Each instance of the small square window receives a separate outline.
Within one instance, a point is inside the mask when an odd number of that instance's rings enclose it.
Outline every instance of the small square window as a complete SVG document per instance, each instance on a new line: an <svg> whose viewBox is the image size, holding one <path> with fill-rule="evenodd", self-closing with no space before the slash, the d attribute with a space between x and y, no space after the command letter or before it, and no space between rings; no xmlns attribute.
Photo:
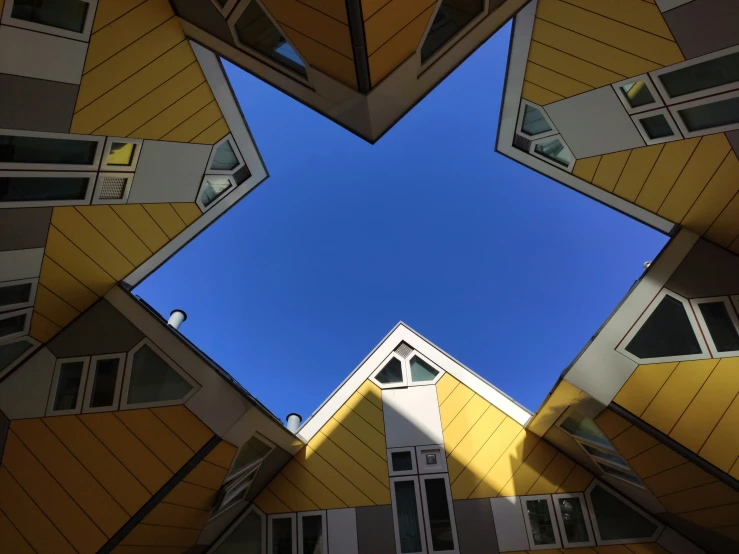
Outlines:
<svg viewBox="0 0 739 554"><path fill-rule="evenodd" d="M662 100L649 76L644 74L613 84L613 87L619 99L629 115L664 106Z"/></svg>
<svg viewBox="0 0 739 554"><path fill-rule="evenodd" d="M646 144L651 145L677 140L681 140L683 137L674 121L672 116L667 108L664 108L647 112L632 116L633 121L636 125L639 132Z"/></svg>
<svg viewBox="0 0 739 554"><path fill-rule="evenodd" d="M413 475L417 473L416 462L416 454L414 448L396 448L388 450L389 470L390 477L391 476Z"/></svg>
<svg viewBox="0 0 739 554"><path fill-rule="evenodd" d="M101 171L130 172L135 171L144 141L140 139L136 139L113 137L109 137L106 141L104 153L101 165Z"/></svg>

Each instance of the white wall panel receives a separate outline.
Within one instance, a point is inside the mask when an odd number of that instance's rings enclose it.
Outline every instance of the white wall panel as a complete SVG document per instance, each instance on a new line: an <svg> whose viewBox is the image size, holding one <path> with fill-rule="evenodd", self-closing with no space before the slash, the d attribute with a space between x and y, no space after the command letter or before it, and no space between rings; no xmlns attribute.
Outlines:
<svg viewBox="0 0 739 554"><path fill-rule="evenodd" d="M406 388L383 390L382 395L387 448L424 445L439 444L444 443L437 397L435 385L429 386L418 386Z"/></svg>
<svg viewBox="0 0 739 554"><path fill-rule="evenodd" d="M523 517L523 513L519 497L500 497L491 499L491 504L500 552L521 551L525 551L529 550L529 545L527 533Z"/></svg>
<svg viewBox="0 0 739 554"><path fill-rule="evenodd" d="M31 249L4 251L0 252L0 282L39 277L44 251L43 247L35 249ZM3 213L0 210L0 218Z"/></svg>
<svg viewBox="0 0 739 554"><path fill-rule="evenodd" d="M7 377L0 385L0 408L9 419L33 418L45 416L56 359L47 348L43 348L34 355Z"/></svg>
<svg viewBox="0 0 739 554"><path fill-rule="evenodd" d="M357 530L356 519L356 513L354 508L327 510L327 519L328 549L330 553L353 554L358 554L358 548Z"/></svg>

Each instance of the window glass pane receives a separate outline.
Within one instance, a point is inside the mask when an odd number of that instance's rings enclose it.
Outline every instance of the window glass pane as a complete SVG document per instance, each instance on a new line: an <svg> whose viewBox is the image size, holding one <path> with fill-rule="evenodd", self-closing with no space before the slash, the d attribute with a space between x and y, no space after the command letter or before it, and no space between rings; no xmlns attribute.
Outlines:
<svg viewBox="0 0 739 554"><path fill-rule="evenodd" d="M127 142L112 142L106 161L106 165L117 166L129 166L132 164L134 155L135 154L136 144Z"/></svg>
<svg viewBox="0 0 739 554"><path fill-rule="evenodd" d="M531 528L532 537L535 545L544 545L555 544L556 540L547 500L542 499L540 500L526 500L526 506Z"/></svg>
<svg viewBox="0 0 739 554"><path fill-rule="evenodd" d="M403 452L395 452L391 453L392 467L393 471L409 471L413 470L412 454L408 451Z"/></svg>
<svg viewBox="0 0 739 554"><path fill-rule="evenodd" d="M425 479L425 490L429 519L428 523L430 530L433 551L443 551L454 550L455 546L452 530L446 485L444 479Z"/></svg>
<svg viewBox="0 0 739 554"><path fill-rule="evenodd" d="M90 179L86 177L37 177L30 175L29 176L7 177L0 176L0 202L48 201L61 200L84 200Z"/></svg>
<svg viewBox="0 0 739 554"><path fill-rule="evenodd" d="M523 120L521 130L525 135L534 136L542 133L552 131L551 127L540 110L529 105L525 105Z"/></svg>
<svg viewBox="0 0 739 554"><path fill-rule="evenodd" d="M90 165L94 163L98 142L94 141L76 140L57 138L50 138L4 135L0 135L0 162L7 163L81 165Z"/></svg>
<svg viewBox="0 0 739 554"><path fill-rule="evenodd" d="M629 343L625 350L643 359L700 354L701 349L694 332L684 306L680 301L667 294Z"/></svg>
<svg viewBox="0 0 739 554"><path fill-rule="evenodd" d="M418 382L431 381L438 375L438 371L422 360L416 357L411 360L410 366L411 372L411 381Z"/></svg>
<svg viewBox="0 0 739 554"><path fill-rule="evenodd" d="M708 328L717 350L721 352L735 351L739 350L739 336L730 317L725 302L699 303L699 308Z"/></svg>
<svg viewBox="0 0 739 554"><path fill-rule="evenodd" d="M581 543L590 541L585 520L585 516L580 498L576 497L559 498L558 501L567 541L571 543Z"/></svg>
<svg viewBox="0 0 739 554"><path fill-rule="evenodd" d="M599 530L602 540L618 540L646 538L650 538L657 528L654 524L628 506L603 488L596 485L590 493L591 500Z"/></svg>
<svg viewBox="0 0 739 554"><path fill-rule="evenodd" d="M200 195L200 200L204 207L208 206L221 196L231 187L231 183L229 179L225 177L206 177L206 182Z"/></svg>
<svg viewBox="0 0 739 554"><path fill-rule="evenodd" d="M252 511L241 521L224 541L214 552L214 554L262 554L262 521L260 516L256 512Z"/></svg>
<svg viewBox="0 0 739 554"><path fill-rule="evenodd" d="M687 129L691 132L739 123L739 96L721 101L697 106L678 111Z"/></svg>
<svg viewBox="0 0 739 554"><path fill-rule="evenodd" d="M660 75L659 79L672 98L732 83L739 82L739 53L734 53Z"/></svg>
<svg viewBox="0 0 739 554"><path fill-rule="evenodd" d="M669 123L663 114L658 114L648 117L642 118L640 122L646 133L649 138L654 140L655 139L673 136L674 133Z"/></svg>
<svg viewBox="0 0 739 554"><path fill-rule="evenodd" d="M0 306L6 306L28 302L29 301L32 285L31 283L25 283L23 284L11 285L0 288Z"/></svg>
<svg viewBox="0 0 739 554"><path fill-rule="evenodd" d="M380 372L376 374L375 379L382 384L399 383L403 381L402 368L401 362L397 358L392 358L384 368Z"/></svg>
<svg viewBox="0 0 739 554"><path fill-rule="evenodd" d="M287 518L272 519L272 554L292 554L292 530L293 524L291 519Z"/></svg>
<svg viewBox="0 0 739 554"><path fill-rule="evenodd" d="M15 0L12 11L13 18L80 33L83 31L87 14L89 3L78 0Z"/></svg>
<svg viewBox="0 0 739 554"><path fill-rule="evenodd" d="M0 337L6 336L11 334L23 332L25 325L27 315L26 313L0 319Z"/></svg>
<svg viewBox="0 0 739 554"><path fill-rule="evenodd" d="M484 10L484 0L443 0L436 14L432 25L422 46L421 55L422 62L424 62L456 35L479 14Z"/></svg>
<svg viewBox="0 0 739 554"><path fill-rule="evenodd" d="M611 446L609 441L599 428L595 422L588 418L584 417L572 410L567 417L560 425L561 428L576 437L609 447Z"/></svg>
<svg viewBox="0 0 739 554"><path fill-rule="evenodd" d="M232 475L238 472L242 469L252 465L261 460L271 451L271 446L266 444L255 436L252 436L241 448L238 453L231 473Z"/></svg>
<svg viewBox="0 0 739 554"><path fill-rule="evenodd" d="M415 493L415 481L400 481L394 483L399 539L401 550L401 554L410 553L416 553L422 551L418 515L418 508Z"/></svg>
<svg viewBox="0 0 739 554"><path fill-rule="evenodd" d="M302 539L303 554L325 554L322 547L323 536L322 515L312 515L302 517Z"/></svg>
<svg viewBox="0 0 739 554"><path fill-rule="evenodd" d="M115 398L116 386L120 360L116 358L98 360L96 364L91 396L90 403L91 408L112 406Z"/></svg>
<svg viewBox="0 0 739 554"><path fill-rule="evenodd" d="M646 84L641 80L636 82L627 84L620 87L622 93L631 107L636 108L654 103L655 100Z"/></svg>
<svg viewBox="0 0 739 554"><path fill-rule="evenodd" d="M22 340L8 344L0 345L0 371L7 367L25 352L33 346L30 342L23 340Z"/></svg>
<svg viewBox="0 0 739 554"><path fill-rule="evenodd" d="M623 479L636 485L640 487L644 487L640 481L636 476L632 474L604 464L598 463L598 466L607 474Z"/></svg>
<svg viewBox="0 0 739 554"><path fill-rule="evenodd" d="M190 384L154 352L148 345L144 345L134 354L128 392L128 403L133 404L176 400L185 397L192 388Z"/></svg>
<svg viewBox="0 0 739 554"><path fill-rule="evenodd" d="M568 167L572 160L571 154L566 146L557 138L543 140L535 146L535 152L566 168Z"/></svg>
<svg viewBox="0 0 739 554"><path fill-rule="evenodd" d="M54 405L54 410L70 410L76 408L84 363L81 361L62 364L60 369Z"/></svg>
<svg viewBox="0 0 739 554"><path fill-rule="evenodd" d="M257 2L250 2L235 24L235 30L241 42L296 73L305 76L306 72L304 64L270 19L264 12Z"/></svg>
<svg viewBox="0 0 739 554"><path fill-rule="evenodd" d="M214 157L211 167L212 170L233 170L240 164L234 152L229 141L225 141L217 148Z"/></svg>
<svg viewBox="0 0 739 554"><path fill-rule="evenodd" d="M621 466L627 468L629 467L627 462L620 456L614 453L606 452L602 450L590 447L589 445L583 444L584 449L593 456Z"/></svg>

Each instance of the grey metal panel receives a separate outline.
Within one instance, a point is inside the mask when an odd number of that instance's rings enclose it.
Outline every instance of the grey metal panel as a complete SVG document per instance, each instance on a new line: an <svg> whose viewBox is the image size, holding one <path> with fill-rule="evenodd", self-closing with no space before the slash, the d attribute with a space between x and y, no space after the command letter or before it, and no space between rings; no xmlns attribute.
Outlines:
<svg viewBox="0 0 739 554"><path fill-rule="evenodd" d="M0 408L9 419L37 418L45 415L56 359L47 348L42 348L7 376L0 384Z"/></svg>
<svg viewBox="0 0 739 554"><path fill-rule="evenodd" d="M713 554L736 554L739 550L739 542L733 540L725 536L706 528L697 525L676 515L666 512L654 515L655 517L665 524L668 525L702 548L708 553Z"/></svg>
<svg viewBox="0 0 739 554"><path fill-rule="evenodd" d="M337 509L327 510L327 522L328 548L329 552L338 552L342 554L358 554L358 540L357 535L356 512L354 508L345 508L343 509Z"/></svg>
<svg viewBox="0 0 739 554"><path fill-rule="evenodd" d="M4 25L0 29L0 73L24 76L51 81L75 84L80 83L88 45L83 42Z"/></svg>
<svg viewBox="0 0 739 554"><path fill-rule="evenodd" d="M6 415L0 409L0 460L2 460L7 434L9 429L10 421Z"/></svg>
<svg viewBox="0 0 739 554"><path fill-rule="evenodd" d="M43 248L35 248L31 249L0 251L0 282L30 278L38 277L39 276L43 258ZM3 218L5 212L10 210L1 210L0 214Z"/></svg>
<svg viewBox="0 0 739 554"><path fill-rule="evenodd" d="M493 516L495 522L498 544L500 552L517 551L524 551L529 550L529 543L522 509L519 497L499 497L490 499Z"/></svg>
<svg viewBox="0 0 739 554"><path fill-rule="evenodd" d="M358 544L358 554L391 554L396 553L392 508L390 504L381 506L363 507L356 508L356 517Z"/></svg>
<svg viewBox="0 0 739 554"><path fill-rule="evenodd" d="M656 3L661 12L666 12L673 9L685 4L694 0L656 0Z"/></svg>
<svg viewBox="0 0 739 554"><path fill-rule="evenodd" d="M737 30L739 23L739 3L735 0L699 0L688 3L664 13L663 16L686 59L690 59L739 44L739 34Z"/></svg>
<svg viewBox="0 0 739 554"><path fill-rule="evenodd" d="M101 299L49 342L48 347L58 358L126 352L131 349L144 338L144 334L106 300Z"/></svg>
<svg viewBox="0 0 739 554"><path fill-rule="evenodd" d="M734 130L736 131L732 131L725 133L725 134L729 141L737 157L739 157L739 130Z"/></svg>
<svg viewBox="0 0 739 554"><path fill-rule="evenodd" d="M272 479L292 458L291 454L277 446L267 457L263 462L257 474L245 499L247 501L253 500Z"/></svg>
<svg viewBox="0 0 739 554"><path fill-rule="evenodd" d="M205 145L145 140L143 144L134 179L127 203L194 202L212 149L212 145Z"/></svg>
<svg viewBox="0 0 739 554"><path fill-rule="evenodd" d="M177 15L190 22L230 45L235 46L232 35L225 19L210 0L173 0L173 2Z"/></svg>
<svg viewBox="0 0 739 554"><path fill-rule="evenodd" d="M45 247L53 207L43 208L20 208L3 210L0 220L0 251L11 250L39 248Z"/></svg>
<svg viewBox="0 0 739 554"><path fill-rule="evenodd" d="M667 281L665 286L671 290L687 298L715 296L739 293L739 257L701 238L693 247L682 262Z"/></svg>
<svg viewBox="0 0 739 554"><path fill-rule="evenodd" d="M491 505L489 499L460 500L453 502L459 544L460 554L499 554L498 543Z"/></svg>
<svg viewBox="0 0 739 554"><path fill-rule="evenodd" d="M52 132L69 133L79 86L71 84L54 82L12 75L0 74L0 128Z"/></svg>
<svg viewBox="0 0 739 554"><path fill-rule="evenodd" d="M577 159L646 146L633 122L621 103L612 87L607 86L547 105L544 109Z"/></svg>

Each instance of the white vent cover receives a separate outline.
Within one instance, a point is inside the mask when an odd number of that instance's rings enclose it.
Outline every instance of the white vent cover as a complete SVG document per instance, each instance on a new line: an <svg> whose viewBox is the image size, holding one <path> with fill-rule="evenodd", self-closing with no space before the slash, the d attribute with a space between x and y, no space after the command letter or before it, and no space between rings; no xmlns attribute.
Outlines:
<svg viewBox="0 0 739 554"><path fill-rule="evenodd" d="M412 353L413 349L409 345L404 342L402 342L396 347L395 352L396 354L405 359Z"/></svg>
<svg viewBox="0 0 739 554"><path fill-rule="evenodd" d="M101 176L101 187L99 197L100 200L118 200L122 199L126 188L127 178L114 176Z"/></svg>

